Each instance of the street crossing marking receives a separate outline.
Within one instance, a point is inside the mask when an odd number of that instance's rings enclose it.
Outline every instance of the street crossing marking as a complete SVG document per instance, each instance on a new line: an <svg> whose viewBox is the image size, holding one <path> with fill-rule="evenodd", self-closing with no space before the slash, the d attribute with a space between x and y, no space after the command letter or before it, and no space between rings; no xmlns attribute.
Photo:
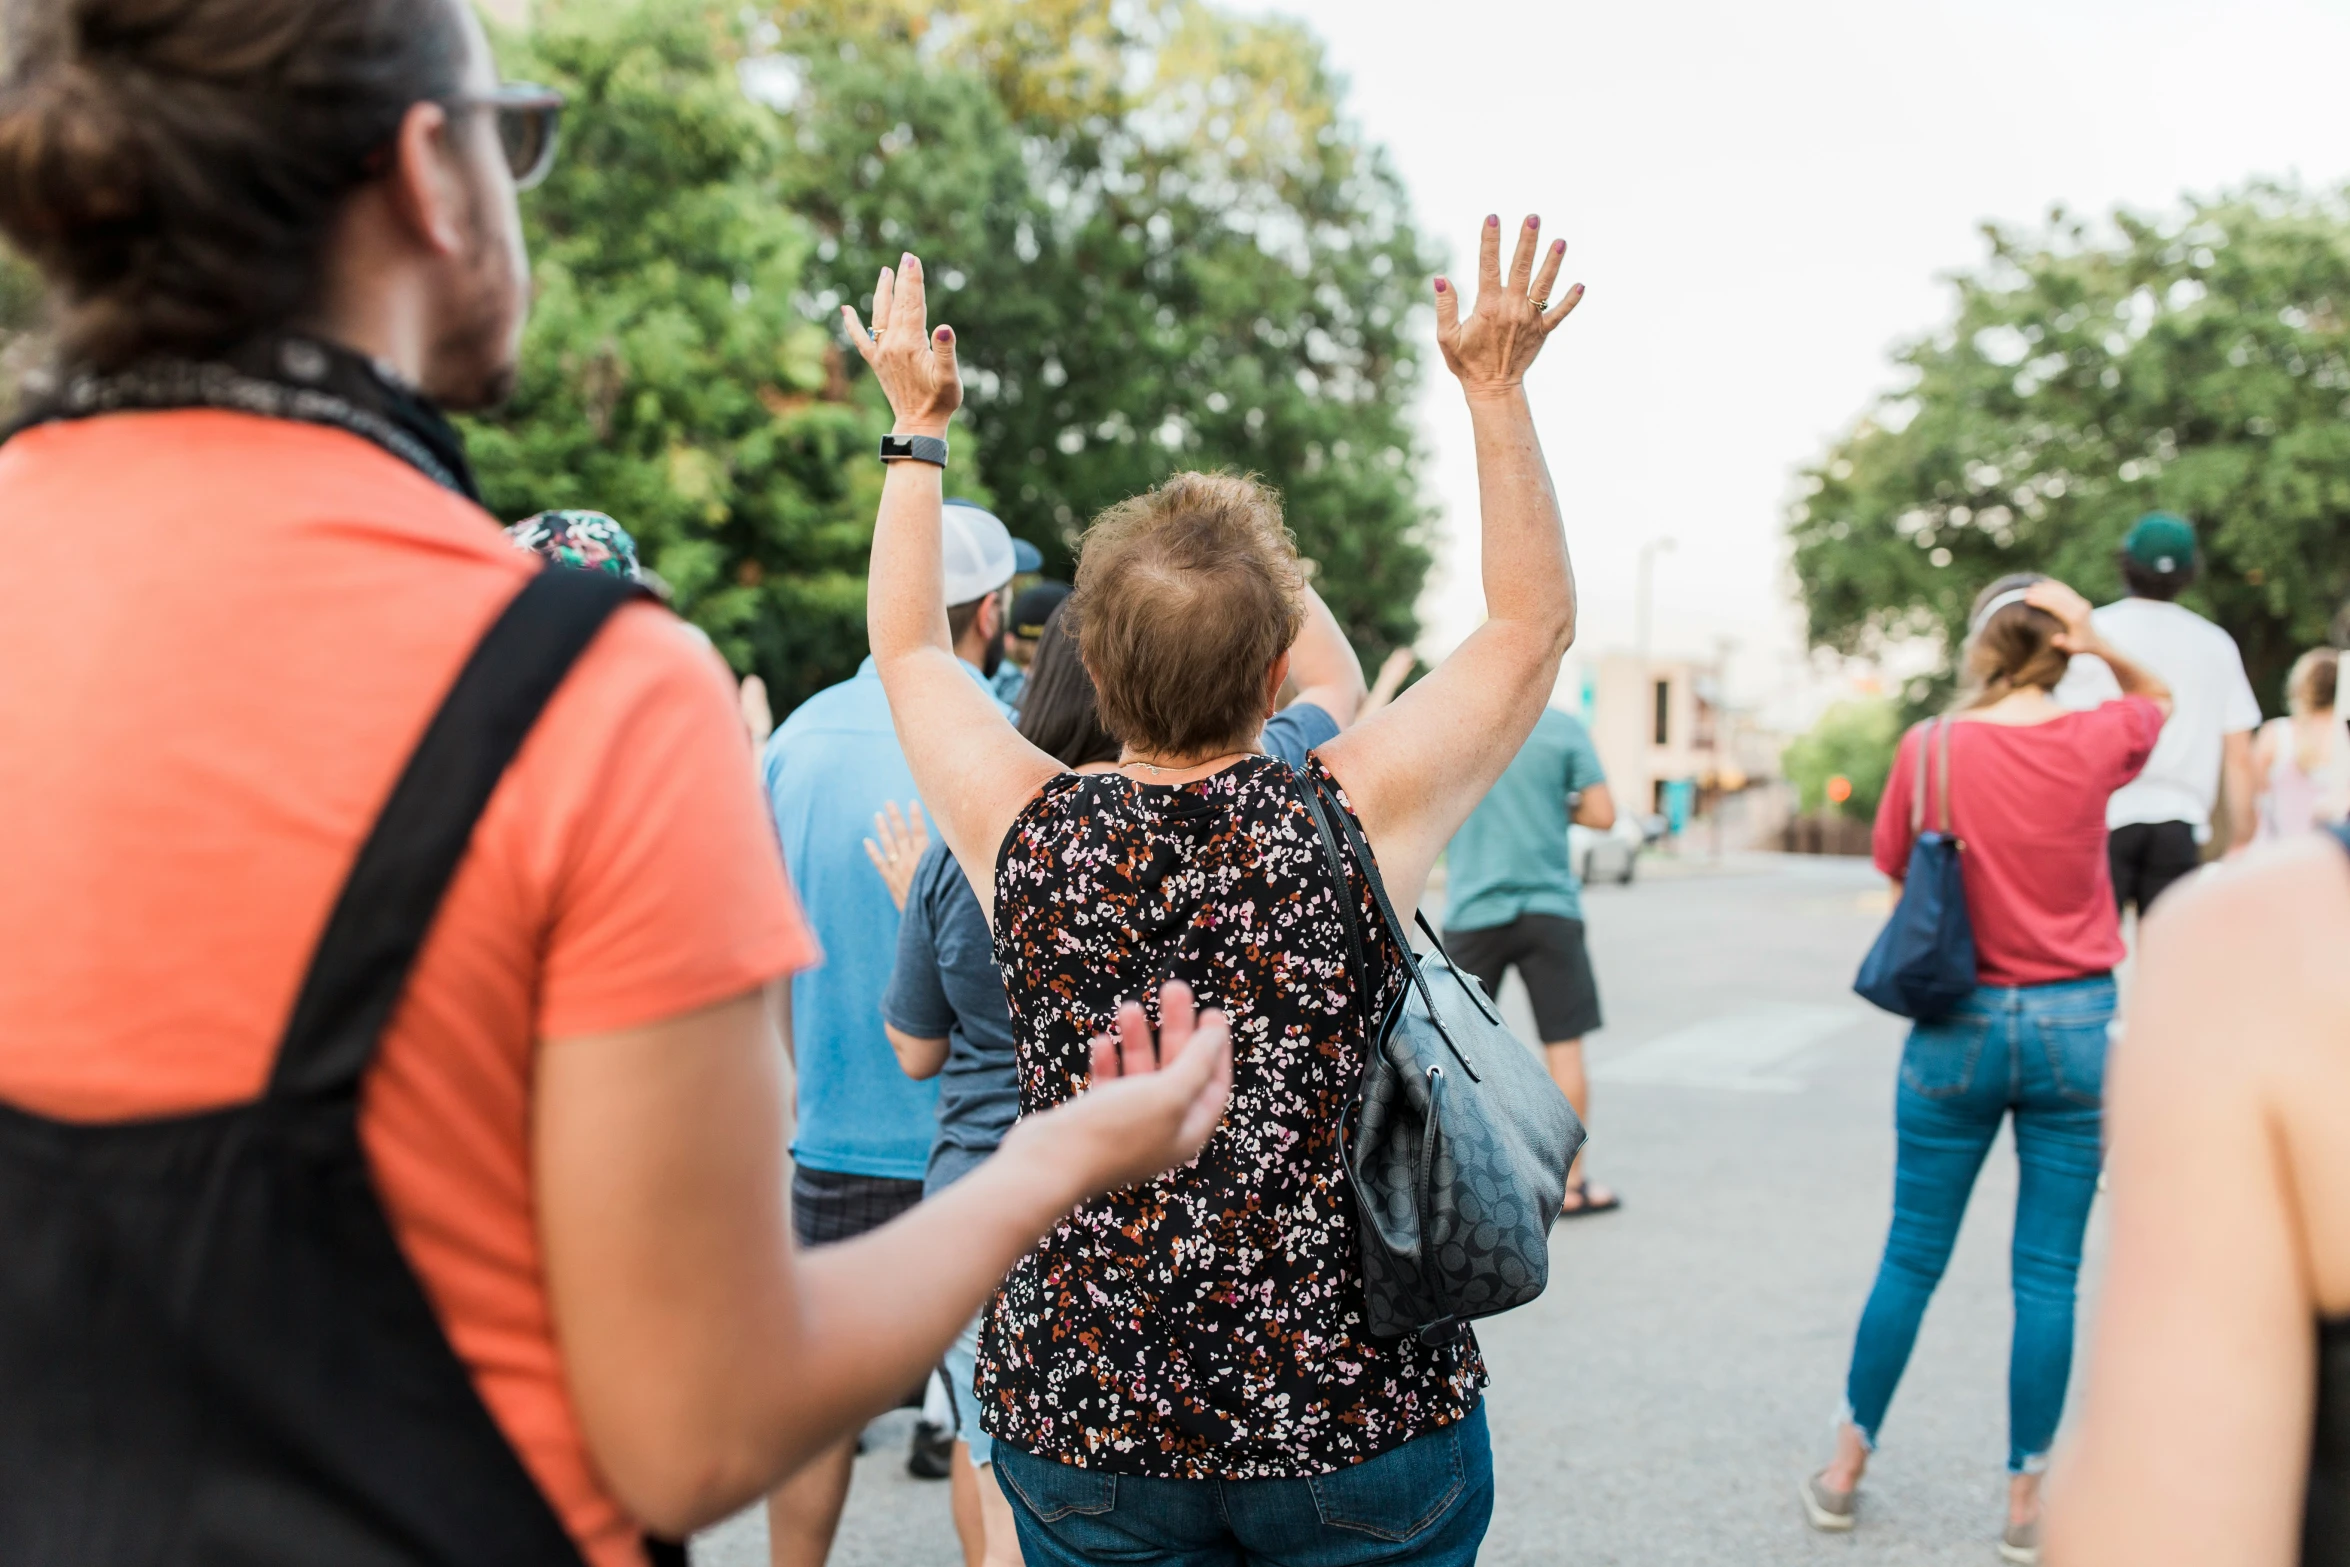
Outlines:
<svg viewBox="0 0 2350 1567"><path fill-rule="evenodd" d="M1748 1092L1795 1093L1805 1087L1798 1057L1874 1014L1859 1005L1775 1003L1750 1007L1669 1032L1592 1067L1591 1076L1601 1083L1686 1087Z"/></svg>

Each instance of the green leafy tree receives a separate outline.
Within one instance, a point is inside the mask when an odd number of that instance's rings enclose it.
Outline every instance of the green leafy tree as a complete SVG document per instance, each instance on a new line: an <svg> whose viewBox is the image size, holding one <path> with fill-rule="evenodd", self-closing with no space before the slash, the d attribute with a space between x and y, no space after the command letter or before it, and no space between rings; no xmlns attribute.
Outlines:
<svg viewBox="0 0 2350 1567"><path fill-rule="evenodd" d="M42 317L43 291L38 272L4 246L0 246L0 412L13 407L18 383L36 349L36 333Z"/></svg>
<svg viewBox="0 0 2350 1567"><path fill-rule="evenodd" d="M1902 730L1900 705L1887 698L1847 700L1830 706L1809 731L1788 745L1781 760L1785 776L1798 788L1800 808L1809 814L1832 806L1842 814L1865 821L1873 819L1884 790ZM1840 776L1848 781L1851 794L1841 803L1830 800L1830 780Z"/></svg>
<svg viewBox="0 0 2350 1567"><path fill-rule="evenodd" d="M1813 641L1852 653L1920 634L1956 647L1974 594L1997 574L2028 569L2055 573L2099 600L2122 591L2114 554L2133 519L2158 506L2195 519L2206 551L2205 578L2185 599L2237 637L2256 688L2273 707L2295 653L2322 640L2350 585L2350 196L2261 183L2157 218L2120 211L2101 229L2058 212L2038 234L1988 227L1989 263L1957 279L1956 319L1896 356L1910 377L1809 471L1789 524Z"/></svg>
<svg viewBox="0 0 2350 1567"><path fill-rule="evenodd" d="M934 315L957 326L977 473L1012 525L1047 549L1050 568L1066 572L1075 537L1093 514L1183 466L1253 469L1283 490L1287 516L1336 613L1367 652L1408 641L1429 561L1410 407L1419 371L1408 330L1431 259L1412 227L1399 181L1343 120L1320 46L1295 23L1235 19L1201 4L969 3L929 7L836 4L784 12L772 39L785 65L774 94L789 121L788 198L823 234L815 269L822 305L866 304L877 268L918 247L936 289Z"/></svg>
<svg viewBox="0 0 2350 1567"><path fill-rule="evenodd" d="M708 631L737 668L761 670L783 706L850 672L863 653L864 574L880 474L870 455L887 416L875 398L852 396L830 335L809 319L803 281L814 237L783 198L777 118L744 96L738 81L739 29L725 10L671 0L541 5L529 33L501 41L508 70L560 86L569 96L563 153L547 185L523 199L537 290L515 398L492 417L469 421L469 440L492 510L509 519L549 506L594 507L614 514L638 537L646 561L672 585L679 608Z"/></svg>

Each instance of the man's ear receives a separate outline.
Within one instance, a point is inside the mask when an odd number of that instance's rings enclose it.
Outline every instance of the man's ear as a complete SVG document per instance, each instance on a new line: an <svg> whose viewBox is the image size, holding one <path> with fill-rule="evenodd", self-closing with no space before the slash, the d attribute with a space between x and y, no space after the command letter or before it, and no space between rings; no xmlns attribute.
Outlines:
<svg viewBox="0 0 2350 1567"><path fill-rule="evenodd" d="M451 140L457 132L444 105L423 101L408 107L391 148L390 164L382 185L398 225L420 246L443 258L462 254L467 244L468 194L464 187L461 161Z"/></svg>
<svg viewBox="0 0 2350 1567"><path fill-rule="evenodd" d="M998 590L987 597L975 616L974 625L982 640L991 641L1007 622L1006 590Z"/></svg>

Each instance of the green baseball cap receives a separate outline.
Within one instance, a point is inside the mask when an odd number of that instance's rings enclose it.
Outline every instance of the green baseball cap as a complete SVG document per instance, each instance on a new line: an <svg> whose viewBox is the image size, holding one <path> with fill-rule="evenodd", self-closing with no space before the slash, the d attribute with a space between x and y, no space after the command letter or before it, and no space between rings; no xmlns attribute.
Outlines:
<svg viewBox="0 0 2350 1567"><path fill-rule="evenodd" d="M2136 522L2125 537L2122 548L2131 559L2152 571L2170 573L2187 569L2195 563L2197 556L2197 538L2193 525L2184 518L2170 512L2156 511L2145 514Z"/></svg>

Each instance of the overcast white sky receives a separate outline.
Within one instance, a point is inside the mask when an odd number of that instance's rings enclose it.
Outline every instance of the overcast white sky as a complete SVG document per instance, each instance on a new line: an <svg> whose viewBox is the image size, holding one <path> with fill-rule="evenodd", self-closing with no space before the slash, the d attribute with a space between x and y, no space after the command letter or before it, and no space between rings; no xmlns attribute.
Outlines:
<svg viewBox="0 0 2350 1567"><path fill-rule="evenodd" d="M1583 653L1631 644L1636 552L1643 539L1670 533L1680 544L1657 570L1656 651L1709 654L1717 634L1739 638L1732 693L1743 701L1776 695L1800 638L1786 592L1781 517L1792 474L1891 382L1887 348L1942 321L1951 297L1937 277L1981 258L1980 220L2035 220L2057 201L2077 210L2162 206L2261 172L2329 185L2350 177L2350 127L2340 82L2350 51L2350 0L1789 0L1779 5L1531 0L1266 0L1251 7L1308 20L1351 85L1348 111L1395 156L1424 227L1463 267L1484 212L1538 213L1571 243L1566 278L1586 281L1590 297L1538 364L1530 390L1562 499L1583 593ZM1426 603L1426 652L1448 649L1480 616L1468 423L1431 349L1431 496L1445 508L1443 561Z"/></svg>

